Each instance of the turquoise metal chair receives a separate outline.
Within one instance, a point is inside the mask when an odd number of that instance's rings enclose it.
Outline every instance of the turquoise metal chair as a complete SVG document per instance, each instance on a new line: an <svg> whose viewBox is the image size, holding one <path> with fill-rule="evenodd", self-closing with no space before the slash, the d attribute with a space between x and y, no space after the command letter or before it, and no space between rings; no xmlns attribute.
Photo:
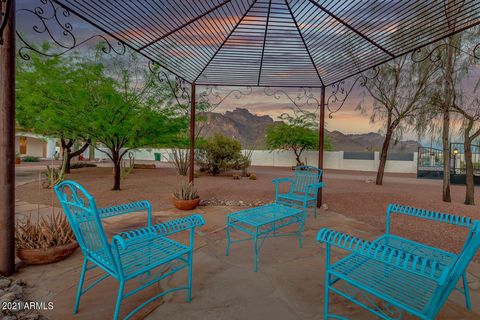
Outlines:
<svg viewBox="0 0 480 320"><path fill-rule="evenodd" d="M316 217L317 206L316 206L318 190L326 185L322 181L321 183L322 170L311 166L297 166L293 177L273 179L272 181L275 185L276 191L276 203L285 205L301 207L305 210L310 207L314 207L314 216ZM289 183L290 187L287 193L279 193L279 187L281 183Z"/></svg>
<svg viewBox="0 0 480 320"><path fill-rule="evenodd" d="M473 220L469 218L393 204L387 209L387 223L386 234L373 241L369 241L325 228L320 230L316 240L326 244L326 270L324 312L324 319L346 319L329 313L329 295L331 291L364 308L383 319L402 319L405 312L422 319L434 319L454 289L465 295L466 306L470 310L470 300L466 276L466 270L480 246L480 220ZM391 214L400 214L453 225L470 231L459 255L391 234L390 227ZM335 263L331 264L331 245L350 252L350 254ZM462 288L456 287L462 277ZM384 304L380 305L378 299L383 300Z"/></svg>
<svg viewBox="0 0 480 320"><path fill-rule="evenodd" d="M72 181L64 181L55 187L55 192L79 243L84 255L84 261L78 287L74 310L77 314L81 296L103 280L111 276L120 282L113 319L118 319L122 300L166 278L183 269L188 268L188 285L172 288L150 298L127 315L126 320L147 304L164 295L177 290L187 290L187 302L191 301L192 277L192 258L194 246L194 228L204 225L204 219L199 215L194 215L158 224L152 224L151 207L148 201L135 202L106 208L97 208L94 198L81 186L77 183ZM102 219L138 211L148 211L148 226L146 227L116 234L110 243L107 238L102 225ZM106 274L85 288L83 284L86 272L95 268L101 268ZM166 237L184 230L190 230L190 240L188 245L183 244ZM125 283L134 279L139 279L139 285L128 292L125 291Z"/></svg>

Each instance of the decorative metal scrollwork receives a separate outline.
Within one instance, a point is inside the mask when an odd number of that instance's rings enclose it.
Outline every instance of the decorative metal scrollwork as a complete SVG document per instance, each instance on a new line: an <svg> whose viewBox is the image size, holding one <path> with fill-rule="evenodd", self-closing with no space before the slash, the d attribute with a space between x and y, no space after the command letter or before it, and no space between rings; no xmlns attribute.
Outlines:
<svg viewBox="0 0 480 320"><path fill-rule="evenodd" d="M268 96L273 97L278 100L283 96L289 99L298 111L302 113L311 113L315 114L319 111L320 101L319 95L320 93L320 89L318 89L318 92L314 92L312 88L299 88L295 96L289 95L291 94L283 89L270 87L265 87L264 90L265 95ZM307 111L307 109L314 110L312 111Z"/></svg>
<svg viewBox="0 0 480 320"><path fill-rule="evenodd" d="M349 87L350 88L346 89L347 83L345 79L332 85L330 93L326 101L326 107L329 112L328 118L333 119L333 114L341 110L344 105L346 100L353 90L357 84L361 86L365 86L369 81L377 77L380 70L376 67L375 67L357 76L353 81L348 83Z"/></svg>
<svg viewBox="0 0 480 320"><path fill-rule="evenodd" d="M99 40L101 45L100 49L107 54L113 52L117 54L123 54L127 51L125 45L121 42L116 40L114 41L101 34L90 36L80 41L75 36L73 26L71 22L65 20L72 17L71 12L65 8L54 4L51 0L39 0L42 4L32 9L26 8L17 9L17 14L26 14L31 18L24 21L31 21L33 30L36 34L46 36L49 40L49 44L54 46L52 52L50 46L44 46L40 47L28 41L26 37L17 31L17 37L24 44L19 47L19 56L25 60L31 59L29 52L32 51L45 56L52 57L60 56L73 50L74 49L95 39Z"/></svg>
<svg viewBox="0 0 480 320"><path fill-rule="evenodd" d="M191 84L177 76L169 72L163 68L158 64L150 60L148 64L148 67L151 73L155 74L156 77L159 82L168 84L175 99L177 104L186 108L189 105L191 96Z"/></svg>
<svg viewBox="0 0 480 320"><path fill-rule="evenodd" d="M444 68L441 52L442 49L446 49L449 47L453 48L457 51L467 55L472 58L477 59L475 60L480 60L480 43L475 45L471 51L472 52L468 52L467 50L453 46L447 43L441 43L431 49L427 47L420 48L416 50L411 53L411 61L418 63L428 60L438 68Z"/></svg>
<svg viewBox="0 0 480 320"><path fill-rule="evenodd" d="M228 98L232 96L236 99L240 99L246 96L251 95L253 91L252 87L249 86L244 89L240 89L238 88L231 90L226 93L225 94L223 90L219 90L217 86L208 86L200 92L198 99L199 102L204 103L210 105L210 109L213 109L220 105Z"/></svg>
<svg viewBox="0 0 480 320"><path fill-rule="evenodd" d="M0 45L3 45L3 33L6 27L8 21L10 17L9 17L11 9L12 1L13 0L0 0Z"/></svg>

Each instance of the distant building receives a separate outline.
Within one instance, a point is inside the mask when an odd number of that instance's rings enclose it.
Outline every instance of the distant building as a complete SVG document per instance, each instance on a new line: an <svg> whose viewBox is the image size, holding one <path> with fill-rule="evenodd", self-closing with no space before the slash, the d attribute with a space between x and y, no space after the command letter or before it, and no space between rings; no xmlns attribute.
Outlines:
<svg viewBox="0 0 480 320"><path fill-rule="evenodd" d="M15 151L22 156L35 156L41 158L50 159L54 158L57 146L57 138L48 137L40 135L27 132L23 132L19 131L21 132L16 132L15 145Z"/></svg>

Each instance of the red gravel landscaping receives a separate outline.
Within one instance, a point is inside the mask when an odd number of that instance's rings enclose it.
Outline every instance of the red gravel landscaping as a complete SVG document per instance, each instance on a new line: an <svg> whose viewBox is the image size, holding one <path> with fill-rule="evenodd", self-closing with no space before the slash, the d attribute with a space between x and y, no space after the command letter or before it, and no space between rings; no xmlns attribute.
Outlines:
<svg viewBox="0 0 480 320"><path fill-rule="evenodd" d="M324 202L328 205L329 210L366 222L378 228L385 228L385 212L389 203L396 203L459 215L465 215L479 220L479 206L467 206L463 204L464 186L452 186L452 203L441 202L441 180L420 180L409 174L386 174L383 187L373 184L375 173L365 172L352 172L327 170L325 174ZM173 168L137 169L122 182L123 191L111 191L113 180L111 167L74 169L67 178L74 180L85 186L95 197L99 206L103 206L143 199L151 201L154 211L163 211L171 207L171 195L174 188L185 177L177 177ZM214 177L202 175L195 182L202 199L230 200L243 201L247 203L274 201L275 191L271 180L276 177L290 176L293 172L288 168L254 167L249 171L257 173L257 180L250 180L246 178L239 180L233 180L231 174ZM465 236L464 230L432 222L428 223L417 219L396 217L393 230L397 233L436 246L455 251L459 249ZM16 198L31 203L52 204L53 192L40 187L37 181L16 187ZM476 189L476 203L480 204L480 190Z"/></svg>

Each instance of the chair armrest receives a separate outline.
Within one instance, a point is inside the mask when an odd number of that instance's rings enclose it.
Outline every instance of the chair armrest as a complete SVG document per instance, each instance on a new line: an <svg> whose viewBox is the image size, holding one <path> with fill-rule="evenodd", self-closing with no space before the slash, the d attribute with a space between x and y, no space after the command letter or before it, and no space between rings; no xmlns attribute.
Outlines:
<svg viewBox="0 0 480 320"><path fill-rule="evenodd" d="M324 228L317 233L317 241L321 243L325 243L351 252L357 254L382 262L391 266L435 280L440 285L445 284L451 269L432 258L426 258L394 248L358 238L347 234Z"/></svg>
<svg viewBox="0 0 480 320"><path fill-rule="evenodd" d="M205 222L202 216L198 214L189 216L154 225L120 233L114 236L112 242L116 243L120 247L124 249L128 248L129 243L145 240L160 236L165 236L191 229L199 226L203 226Z"/></svg>
<svg viewBox="0 0 480 320"><path fill-rule="evenodd" d="M323 182L319 182L317 183L309 184L308 187L310 189L317 190L325 186L325 183Z"/></svg>
<svg viewBox="0 0 480 320"><path fill-rule="evenodd" d="M141 200L143 201L134 202L103 208L99 208L98 211L100 219L108 218L119 215L146 210L148 213L148 225L151 226L151 204L145 200Z"/></svg>
<svg viewBox="0 0 480 320"><path fill-rule="evenodd" d="M286 178L277 178L272 180L272 184L273 183L278 185L280 183L284 183L293 181L292 180L292 178L288 177L284 177Z"/></svg>

